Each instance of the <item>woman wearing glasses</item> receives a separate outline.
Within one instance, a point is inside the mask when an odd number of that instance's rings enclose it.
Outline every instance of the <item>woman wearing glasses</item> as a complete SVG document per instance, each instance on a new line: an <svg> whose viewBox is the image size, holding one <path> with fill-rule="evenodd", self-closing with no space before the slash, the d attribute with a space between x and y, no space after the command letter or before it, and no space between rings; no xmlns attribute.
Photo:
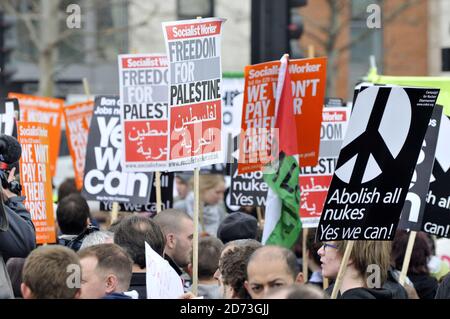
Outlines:
<svg viewBox="0 0 450 319"><path fill-rule="evenodd" d="M387 278L390 261L391 243L386 241L355 241L337 298L348 299L392 299L392 294L388 289L381 288ZM332 279L336 279L347 244L347 241L325 242L318 251L320 258L323 276ZM334 286L330 286L329 290L330 294Z"/></svg>

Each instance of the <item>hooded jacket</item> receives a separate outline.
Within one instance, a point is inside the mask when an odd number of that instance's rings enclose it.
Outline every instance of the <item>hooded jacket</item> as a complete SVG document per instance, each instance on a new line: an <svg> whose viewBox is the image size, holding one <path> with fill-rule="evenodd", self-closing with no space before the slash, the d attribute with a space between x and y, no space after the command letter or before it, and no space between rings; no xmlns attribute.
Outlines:
<svg viewBox="0 0 450 319"><path fill-rule="evenodd" d="M35 238L35 229L30 214L22 203L24 197L12 197L3 204L5 215L0 218L4 218L0 223L4 224L7 223L8 225L4 231L0 231L0 299L14 298L9 276L6 268L5 261L11 257L19 257L26 258L29 253L36 247Z"/></svg>

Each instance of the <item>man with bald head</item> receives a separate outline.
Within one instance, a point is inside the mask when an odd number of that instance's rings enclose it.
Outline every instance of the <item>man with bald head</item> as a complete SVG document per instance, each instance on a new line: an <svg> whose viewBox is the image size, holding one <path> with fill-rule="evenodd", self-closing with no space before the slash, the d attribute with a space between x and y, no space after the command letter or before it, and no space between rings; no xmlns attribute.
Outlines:
<svg viewBox="0 0 450 319"><path fill-rule="evenodd" d="M175 209L167 209L157 214L153 219L160 227L165 237L164 257L180 276L183 274L183 268L187 267L191 260L193 235L194 231L194 225L192 219L188 214L181 210Z"/></svg>
<svg viewBox="0 0 450 319"><path fill-rule="evenodd" d="M295 254L291 251L285 248L277 246L263 246L255 251L251 256L247 265L247 279L245 283L245 287L247 291L253 299L260 299L265 297L272 288L278 288L291 285L295 283L304 283L303 274L299 271L299 267L296 260Z"/></svg>

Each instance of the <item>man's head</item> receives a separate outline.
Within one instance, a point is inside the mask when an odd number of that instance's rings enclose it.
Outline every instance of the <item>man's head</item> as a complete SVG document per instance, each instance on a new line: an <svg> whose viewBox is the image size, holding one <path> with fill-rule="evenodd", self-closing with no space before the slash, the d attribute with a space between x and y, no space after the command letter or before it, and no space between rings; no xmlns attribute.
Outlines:
<svg viewBox="0 0 450 319"><path fill-rule="evenodd" d="M83 240L83 242L80 247L80 250L88 247L100 244L109 244L114 242L113 237L114 239L114 235L112 232L106 231L95 231L86 236Z"/></svg>
<svg viewBox="0 0 450 319"><path fill-rule="evenodd" d="M178 266L182 268L187 266L190 262L192 250L192 244L194 229L192 218L183 211L175 209L169 209L161 212L154 217L154 221L160 226L164 234L166 242L164 253L170 257Z"/></svg>
<svg viewBox="0 0 450 319"><path fill-rule="evenodd" d="M262 244L252 239L244 239L242 240L234 240L226 244L221 253L219 261L219 266L214 276L219 282L222 291L223 299L251 299L245 288L244 285L246 278L246 269L249 258L255 250L261 247Z"/></svg>
<svg viewBox="0 0 450 319"><path fill-rule="evenodd" d="M60 185L58 188L58 202L60 202L66 197L71 194L75 193L79 194L79 191L76 186L75 179L73 178L66 178Z"/></svg>
<svg viewBox="0 0 450 319"><path fill-rule="evenodd" d="M61 200L58 205L56 212L58 225L62 233L68 235L77 235L81 233L86 229L90 222L90 212L89 207L85 199L79 194L70 194Z"/></svg>
<svg viewBox="0 0 450 319"><path fill-rule="evenodd" d="M72 299L79 298L80 294L80 287L76 284L78 283L81 269L79 259L76 253L69 248L55 245L56 246L43 246L36 249L30 253L25 262L23 270L23 278L21 286L22 295L26 299Z"/></svg>
<svg viewBox="0 0 450 319"><path fill-rule="evenodd" d="M153 250L162 256L164 249L164 236L159 226L152 220L148 218L136 215L133 215L123 218L117 227L114 234L114 243L124 248L131 257L133 261L140 269L146 269L145 252L145 242L147 242Z"/></svg>
<svg viewBox="0 0 450 319"><path fill-rule="evenodd" d="M252 299L259 299L264 298L271 289L290 285L303 282L303 274L298 270L298 266L295 255L292 251L282 247L276 246L265 246L256 250L250 257L247 267L247 281L245 282L245 286Z"/></svg>
<svg viewBox="0 0 450 319"><path fill-rule="evenodd" d="M78 252L82 269L81 298L86 299L98 299L108 294L124 292L128 290L132 274L132 268L133 262L125 250L116 244L101 244L88 247Z"/></svg>
<svg viewBox="0 0 450 319"><path fill-rule="evenodd" d="M209 280L213 279L213 277L218 267L219 263L219 258L223 247L223 243L218 239L214 237L208 236L199 239L198 248L199 253L198 260L198 280ZM191 272L192 264L192 256L191 259L191 263L188 265Z"/></svg>

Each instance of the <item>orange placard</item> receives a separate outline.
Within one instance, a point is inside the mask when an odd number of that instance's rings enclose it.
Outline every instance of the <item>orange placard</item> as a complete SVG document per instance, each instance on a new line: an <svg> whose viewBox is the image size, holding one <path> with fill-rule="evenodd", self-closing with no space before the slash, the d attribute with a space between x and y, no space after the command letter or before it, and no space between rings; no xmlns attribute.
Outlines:
<svg viewBox="0 0 450 319"><path fill-rule="evenodd" d="M88 134L91 120L93 112L94 104L93 100L88 102L78 103L71 105L65 106L63 110L66 126L66 135L69 149L72 159L74 167L76 187L81 191L83 184L84 171Z"/></svg>
<svg viewBox="0 0 450 319"><path fill-rule="evenodd" d="M22 155L20 161L20 176L22 187L22 195L26 197L24 204L27 209L30 213L36 230L36 242L39 244L56 242L56 235L52 197L52 188L51 177L49 167L49 138L50 130L47 124L32 122L18 122L18 140L22 147Z"/></svg>
<svg viewBox="0 0 450 319"><path fill-rule="evenodd" d="M264 165L270 162L273 134L273 129L275 122L275 99L280 61L270 62L247 66L245 68L245 82L241 129L239 153L238 172L240 174L256 171L260 171Z"/></svg>
<svg viewBox="0 0 450 319"><path fill-rule="evenodd" d="M318 161L322 115L326 84L326 68L327 58L319 58L290 60L289 68L292 86L294 115L296 120L299 159L299 164L301 167L317 165Z"/></svg>
<svg viewBox="0 0 450 319"><path fill-rule="evenodd" d="M8 98L17 98L19 102L20 116L20 121L27 122L37 122L47 124L49 125L49 134L50 144L49 151L50 167L51 177L55 176L56 172L56 162L58 157L61 137L61 120L64 101L60 99L36 96L14 93L9 93Z"/></svg>

